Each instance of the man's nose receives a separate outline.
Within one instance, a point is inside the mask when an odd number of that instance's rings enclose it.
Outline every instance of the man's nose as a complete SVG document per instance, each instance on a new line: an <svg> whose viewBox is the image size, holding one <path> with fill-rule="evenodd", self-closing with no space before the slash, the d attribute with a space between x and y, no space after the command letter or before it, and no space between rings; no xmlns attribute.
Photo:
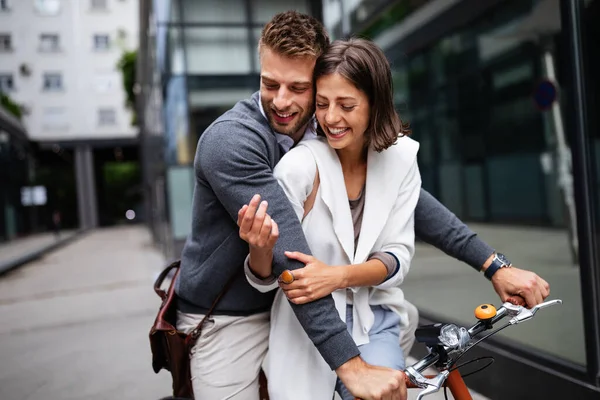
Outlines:
<svg viewBox="0 0 600 400"><path fill-rule="evenodd" d="M289 91L285 88L281 87L278 91L274 99L273 98L273 103L276 108L281 111L283 111L290 106L291 106L292 102L291 95Z"/></svg>

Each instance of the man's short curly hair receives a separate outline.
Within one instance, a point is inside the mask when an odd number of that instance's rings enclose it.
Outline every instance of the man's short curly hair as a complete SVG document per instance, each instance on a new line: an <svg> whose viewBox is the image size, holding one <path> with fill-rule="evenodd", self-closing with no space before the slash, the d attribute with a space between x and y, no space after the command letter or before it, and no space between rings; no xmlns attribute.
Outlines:
<svg viewBox="0 0 600 400"><path fill-rule="evenodd" d="M278 54L290 57L305 57L307 56L318 57L324 52L330 43L330 39L323 25L315 18L309 15L293 11L287 11L276 15L265 25L262 31L258 48L260 55L262 50L265 46Z"/></svg>

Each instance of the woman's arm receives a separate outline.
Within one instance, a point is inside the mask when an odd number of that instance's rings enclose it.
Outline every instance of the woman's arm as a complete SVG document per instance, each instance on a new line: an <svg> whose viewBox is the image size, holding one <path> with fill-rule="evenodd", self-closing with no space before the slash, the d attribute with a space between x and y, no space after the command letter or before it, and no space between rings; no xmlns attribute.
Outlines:
<svg viewBox="0 0 600 400"><path fill-rule="evenodd" d="M331 268L314 257L297 252L285 252L287 256L304 263L306 267L293 271L295 280L290 284L280 284L289 300L297 304L301 304L315 300L328 295L337 289L366 286L373 286L381 288L386 288L400 285L408 271L414 251L414 211L419 195L421 180L416 159L403 181L389 219L382 233L384 245L376 251L392 254L397 262L393 275L389 276L388 269L381 260L372 258L361 264L338 266Z"/></svg>

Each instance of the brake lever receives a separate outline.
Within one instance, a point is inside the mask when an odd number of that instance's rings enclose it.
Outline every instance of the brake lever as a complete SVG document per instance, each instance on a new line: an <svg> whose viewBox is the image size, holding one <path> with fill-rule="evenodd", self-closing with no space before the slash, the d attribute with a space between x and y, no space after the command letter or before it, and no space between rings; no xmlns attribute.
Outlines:
<svg viewBox="0 0 600 400"><path fill-rule="evenodd" d="M430 394L438 392L447 378L449 374L449 370L441 371L438 375L433 378L427 378L415 369L412 367L408 367L405 371L405 373L413 383L419 387L424 389L417 396L416 400L420 400L424 397Z"/></svg>
<svg viewBox="0 0 600 400"><path fill-rule="evenodd" d="M512 325L529 320L536 314L538 310L558 304L562 304L562 300L558 299L554 299L556 300L552 300L538 304L531 309L527 309L523 307L519 310L517 315L510 319L509 324Z"/></svg>

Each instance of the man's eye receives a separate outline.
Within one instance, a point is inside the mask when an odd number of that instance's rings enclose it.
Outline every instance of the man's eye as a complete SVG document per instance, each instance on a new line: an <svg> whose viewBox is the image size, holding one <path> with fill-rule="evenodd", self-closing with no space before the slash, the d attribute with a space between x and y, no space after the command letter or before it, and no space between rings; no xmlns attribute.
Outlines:
<svg viewBox="0 0 600 400"><path fill-rule="evenodd" d="M306 91L307 90L309 89L306 87L294 87L293 86L292 91L299 93L302 93Z"/></svg>
<svg viewBox="0 0 600 400"><path fill-rule="evenodd" d="M276 89L277 87L277 85L273 84L268 84L264 83L263 85L268 89Z"/></svg>

